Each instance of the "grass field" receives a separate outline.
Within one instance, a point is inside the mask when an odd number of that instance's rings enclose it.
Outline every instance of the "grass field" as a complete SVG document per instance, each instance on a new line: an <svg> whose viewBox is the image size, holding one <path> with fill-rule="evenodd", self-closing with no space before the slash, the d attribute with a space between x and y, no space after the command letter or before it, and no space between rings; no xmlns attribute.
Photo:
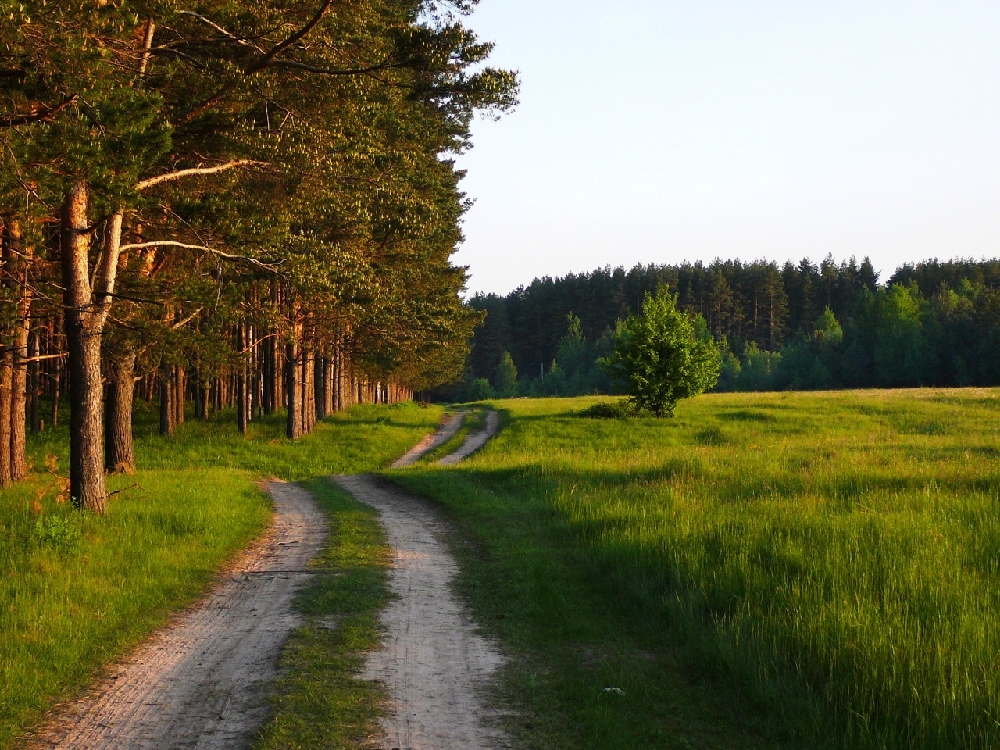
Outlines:
<svg viewBox="0 0 1000 750"><path fill-rule="evenodd" d="M123 654L204 590L216 570L268 524L270 504L254 482L272 476L299 481L334 473L376 470L402 453L436 425L443 410L412 405L358 407L320 423L313 433L294 444L284 439L280 416L255 424L248 440L237 433L231 413L207 424L190 420L171 439L155 435L155 415L140 408L136 444L139 473L110 480L111 490L130 488L114 497L104 518L77 511L56 500L65 477L67 438L64 430L45 431L28 446L35 468L29 480L0 492L0 748L17 747L19 735L54 701L74 695L93 678L101 666Z"/></svg>
<svg viewBox="0 0 1000 750"><path fill-rule="evenodd" d="M1000 748L1000 392L969 390L942 390L710 395L681 403L673 420L601 421L577 416L593 399L497 402L504 413L503 431L491 445L454 470L425 465L390 473L394 480L443 504L456 524L463 586L478 619L518 660L506 670L502 699L517 710L510 729L529 748L757 747Z"/></svg>

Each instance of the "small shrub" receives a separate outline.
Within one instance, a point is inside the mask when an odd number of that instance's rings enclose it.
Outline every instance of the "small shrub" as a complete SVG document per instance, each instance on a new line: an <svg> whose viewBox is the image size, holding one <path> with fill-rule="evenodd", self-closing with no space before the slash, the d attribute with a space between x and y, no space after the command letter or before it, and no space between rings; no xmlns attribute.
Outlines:
<svg viewBox="0 0 1000 750"><path fill-rule="evenodd" d="M39 517L36 522L33 534L36 541L41 544L64 550L72 547L80 540L81 532L79 525L74 518L61 514L47 514Z"/></svg>
<svg viewBox="0 0 1000 750"><path fill-rule="evenodd" d="M486 378L480 378L472 381L465 395L465 401L470 402L489 400L496 397L496 393Z"/></svg>
<svg viewBox="0 0 1000 750"><path fill-rule="evenodd" d="M603 419L626 419L652 416L651 412L638 407L632 399L621 399L616 401L600 402L584 410L581 415L588 418Z"/></svg>

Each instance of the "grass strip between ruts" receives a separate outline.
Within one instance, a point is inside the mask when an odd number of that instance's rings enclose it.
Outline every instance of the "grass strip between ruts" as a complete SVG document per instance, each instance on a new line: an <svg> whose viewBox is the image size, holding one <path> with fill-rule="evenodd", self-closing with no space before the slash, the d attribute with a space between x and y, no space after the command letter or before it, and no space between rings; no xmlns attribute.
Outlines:
<svg viewBox="0 0 1000 750"><path fill-rule="evenodd" d="M377 615L390 599L386 575L392 556L374 510L357 502L328 479L318 479L303 483L327 515L330 531L328 542L312 564L317 574L297 597L296 605L306 622L291 635L283 651L280 677L276 681L272 698L274 714L261 733L255 746L258 750L276 750L280 748L356 748L378 732L378 719L386 700L382 689L377 683L360 679L366 652L379 648L381 632Z"/></svg>

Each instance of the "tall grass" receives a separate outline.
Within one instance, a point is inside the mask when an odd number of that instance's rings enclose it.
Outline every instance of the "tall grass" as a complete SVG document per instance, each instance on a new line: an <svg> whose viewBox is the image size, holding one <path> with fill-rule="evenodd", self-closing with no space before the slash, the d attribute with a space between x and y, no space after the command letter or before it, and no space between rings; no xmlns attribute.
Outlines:
<svg viewBox="0 0 1000 750"><path fill-rule="evenodd" d="M437 423L441 409L401 405L394 407L358 407L318 424L314 433L295 443L283 439L280 416L256 424L248 439L238 434L229 414L209 424L189 420L171 439L155 435L155 415L140 407L136 447L140 471L133 476L111 478L110 490L125 490L113 497L103 518L76 510L58 500L65 479L67 436L64 430L47 431L31 441L30 450L35 469L27 482L0 491L0 748L17 746L24 732L54 701L72 697L93 678L101 666L118 658L203 591L221 565L267 526L271 504L255 482L273 476L295 481L337 472L373 470L401 454Z"/></svg>
<svg viewBox="0 0 1000 750"><path fill-rule="evenodd" d="M636 648L682 648L684 668L731 688L780 726L787 742L845 747L956 748L1000 747L1000 577L1000 398L995 390L922 390L804 394L710 395L681 404L675 420L604 421L579 418L587 399L500 402L508 416L503 434L480 454L450 473L429 468L395 476L412 487L442 500L487 550L480 560L500 570L512 556L512 536L497 529L496 514L504 510L548 529L547 536L529 530L535 565L548 554L570 559L588 580L593 604L567 618L558 600L547 602L555 617L585 633L585 618L614 609L621 627L634 633ZM517 630L500 622L496 631L537 651L540 629ZM621 703L619 713L654 714L666 706L653 697L643 705ZM582 739L616 721L615 709L576 737ZM651 671L637 663L634 675L646 679Z"/></svg>

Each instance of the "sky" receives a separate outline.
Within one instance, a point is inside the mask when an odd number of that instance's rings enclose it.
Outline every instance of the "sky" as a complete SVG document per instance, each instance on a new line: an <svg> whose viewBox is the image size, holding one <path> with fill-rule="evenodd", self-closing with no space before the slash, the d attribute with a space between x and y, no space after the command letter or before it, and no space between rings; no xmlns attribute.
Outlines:
<svg viewBox="0 0 1000 750"><path fill-rule="evenodd" d="M542 275L557 276L611 266L737 258L776 260L870 258L886 279L899 264L931 258L1000 257L1000 2L848 0L616 0L484 0L466 23L496 47L491 64L521 72L521 105L498 122L478 118L473 128L474 148L457 160L468 173L461 187L475 203L464 220L465 241L453 260L471 268L469 291L505 293Z"/></svg>

